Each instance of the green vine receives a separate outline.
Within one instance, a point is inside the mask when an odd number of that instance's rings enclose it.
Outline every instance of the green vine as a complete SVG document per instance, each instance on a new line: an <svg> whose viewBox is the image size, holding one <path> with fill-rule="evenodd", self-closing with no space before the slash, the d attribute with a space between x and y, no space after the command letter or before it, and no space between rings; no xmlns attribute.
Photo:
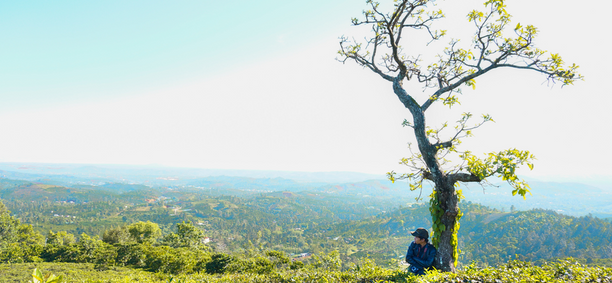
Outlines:
<svg viewBox="0 0 612 283"><path fill-rule="evenodd" d="M445 227L441 220L444 213L443 209L440 207L438 195L435 190L434 190L430 196L430 204L429 208L432 219L432 244L438 249L440 239L438 238L444 230L445 232Z"/></svg>
<svg viewBox="0 0 612 283"><path fill-rule="evenodd" d="M443 208L441 207L439 197L435 190L434 190L430 196L430 213L432 217L432 244L437 248L438 248L442 232L446 231L447 227L442 223L442 218L445 212ZM464 215L458 207L458 210L451 240L451 245L453 249L453 253L452 255L455 267L456 267L458 262L458 258L460 251L458 248L458 240L457 236L460 226L459 220ZM458 200L459 202L463 197L461 190L457 190Z"/></svg>

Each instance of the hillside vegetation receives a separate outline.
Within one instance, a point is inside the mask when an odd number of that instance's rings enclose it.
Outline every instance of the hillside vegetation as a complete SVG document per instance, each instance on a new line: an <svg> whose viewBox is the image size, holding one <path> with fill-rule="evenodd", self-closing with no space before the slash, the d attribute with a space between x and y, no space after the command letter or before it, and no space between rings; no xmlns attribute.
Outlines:
<svg viewBox="0 0 612 283"><path fill-rule="evenodd" d="M103 186L71 187L15 180L0 179L0 195L4 204L0 211L0 267L15 278L12 282L23 282L36 266L51 273L63 274L79 282L97 282L138 279L144 282L167 282L173 276L184 281L231 282L235 280L252 280L248 282L338 282L362 282L369 280L388 280L394 282L413 282L401 264L407 247L412 239L408 232L418 227L431 227L429 211L423 203L410 203L397 207L384 198L349 193L341 196L331 193L304 191L256 192L245 190L231 190L156 188L116 183ZM461 274L430 275L441 280L457 280L452 277L489 279L532 272L531 277L562 282L562 278L606 278L612 265L612 223L592 216L573 217L546 210L537 210L504 212L474 203L464 201L461 208L464 213L459 234ZM84 269L76 274L68 270ZM577 259L559 261L569 257Z"/></svg>
<svg viewBox="0 0 612 283"><path fill-rule="evenodd" d="M49 274L60 275L68 282L169 282L180 282L184 283L199 282L239 282L252 283L259 282L263 283L314 282L400 282L404 283L421 282L480 282L487 283L510 282L598 282L607 283L612 282L612 268L592 267L586 266L572 259L567 259L544 264L540 266L535 266L529 263L514 260L497 267L478 268L473 266L468 266L461 269L456 273L441 273L433 271L422 277L416 277L411 274L398 270L391 270L374 265L370 260L342 271L334 269L333 265L323 266L310 265L298 270L276 268L267 273L248 271L227 272L223 274L200 273L172 275L160 273L153 273L117 267L107 271L97 271L89 264L55 263L0 265L0 273L4 275L2 282L24 282L30 278L32 268L41 268Z"/></svg>

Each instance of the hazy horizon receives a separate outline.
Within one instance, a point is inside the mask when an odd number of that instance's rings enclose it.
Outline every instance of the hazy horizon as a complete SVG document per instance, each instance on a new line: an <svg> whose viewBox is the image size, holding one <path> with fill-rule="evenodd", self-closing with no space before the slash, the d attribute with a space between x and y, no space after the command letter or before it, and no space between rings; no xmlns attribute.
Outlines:
<svg viewBox="0 0 612 283"><path fill-rule="evenodd" d="M209 168L186 167L168 166L156 164L141 165L137 164L80 164L62 163L0 162L0 171L10 169L15 169L11 172L30 173L32 170L39 173L46 172L51 175L55 170L74 168L91 167L102 169L106 168L119 170L123 169L128 170L165 170L170 174L178 171L207 173L201 176L226 176L256 178L280 178L293 180L303 182L358 182L368 180L387 180L385 173L376 174L352 171L299 171L277 170L260 170ZM533 177L519 176L529 182L568 183L573 183L582 184L608 190L612 190L612 178L605 176L560 179L560 178ZM499 178L490 178L491 183L505 183Z"/></svg>

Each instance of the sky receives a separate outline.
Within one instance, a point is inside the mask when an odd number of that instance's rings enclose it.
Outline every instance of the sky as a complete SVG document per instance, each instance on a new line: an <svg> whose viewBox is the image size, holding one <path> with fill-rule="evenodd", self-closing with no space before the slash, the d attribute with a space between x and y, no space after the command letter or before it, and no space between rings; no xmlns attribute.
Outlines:
<svg viewBox="0 0 612 283"><path fill-rule="evenodd" d="M411 118L393 93L390 84L371 72L350 62L343 64L337 61L338 37L343 35L363 37L363 29L351 26L350 18L360 16L366 1L333 0L287 1L205 1L0 1L0 162L158 165L199 168L325 172L330 171L348 171L382 174L391 170L406 171L397 162L408 154L407 143L414 142L409 128L401 127L402 120ZM531 151L537 158L534 171L520 170L522 176L555 181L571 181L612 186L611 154L606 145L612 118L610 90L607 86L606 67L612 65L608 52L605 9L563 0L505 1L514 23L533 24L541 31L535 45L561 55L567 63L577 63L585 79L572 86L551 85L536 72L505 70L485 75L477 81L476 90L465 90L461 98L461 105L450 110L439 105L427 111L428 122L433 126L458 120L460 113L490 114L496 122L487 124L475 131L475 136L464 141L462 149L480 153L515 148ZM465 19L469 9L483 9L481 1L437 1L448 17L434 27L450 31L444 43L458 37L468 44L471 30ZM416 89L413 95L422 102L427 95Z"/></svg>

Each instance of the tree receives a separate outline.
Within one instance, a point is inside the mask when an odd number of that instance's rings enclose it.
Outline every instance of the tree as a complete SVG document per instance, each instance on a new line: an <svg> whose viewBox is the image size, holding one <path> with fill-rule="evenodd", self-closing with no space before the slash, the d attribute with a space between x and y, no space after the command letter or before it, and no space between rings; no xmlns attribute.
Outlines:
<svg viewBox="0 0 612 283"><path fill-rule="evenodd" d="M196 227L190 222L183 222L181 223L177 223L177 233L171 233L167 235L163 238L163 243L169 246L176 248L183 247L187 248L202 249L207 248L203 244L204 232Z"/></svg>
<svg viewBox="0 0 612 283"><path fill-rule="evenodd" d="M129 231L128 230L127 226L123 226L123 227L112 228L109 230L104 231L103 235L102 240L103 241L109 244L123 244L129 242L131 235Z"/></svg>
<svg viewBox="0 0 612 283"><path fill-rule="evenodd" d="M78 242L76 243L79 250L79 256L77 260L79 262L90 262L88 263L94 262L97 258L102 252L101 250L108 249L113 249L110 245L104 242L97 237L91 237L85 233L82 233Z"/></svg>
<svg viewBox="0 0 612 283"><path fill-rule="evenodd" d="M17 241L25 246L33 246L37 245L40 246L44 245L45 241L45 237L41 234L37 232L33 229L32 225L28 224L20 224L17 230Z"/></svg>
<svg viewBox="0 0 612 283"><path fill-rule="evenodd" d="M0 201L0 251L10 243L15 241L17 235L17 231L20 224L19 220L12 216L10 211L6 208L2 201Z"/></svg>
<svg viewBox="0 0 612 283"><path fill-rule="evenodd" d="M391 84L394 93L411 114L412 121L405 120L403 125L412 128L417 142L418 151L399 162L409 167L409 173L399 175L392 171L387 174L391 181L407 179L412 190L420 189L425 179L434 183L434 190L430 200L430 210L432 218L433 244L439 249L434 266L444 271L454 271L457 263L457 234L461 212L458 206L461 197L458 182L484 182L489 177L500 177L513 187L513 195L518 194L524 197L529 191L528 184L516 176L516 169L523 164L532 168L534 157L527 151L512 149L487 154L484 159L478 158L469 151L460 152L457 148L461 139L472 135L472 130L493 119L488 115L483 115L481 121L472 124L473 114L465 113L457 122L454 132L446 136L441 132L448 127L447 122L437 129L427 126L425 112L436 103L452 107L459 102L458 95L464 85L475 88L476 80L487 73L504 68L535 71L545 75L550 82L569 85L583 77L576 72L577 65L566 67L561 57L536 48L533 41L538 32L534 26L517 24L513 29L514 36L505 37L511 19L503 0L489 0L485 2L486 12L473 11L468 14L468 21L474 24L474 36L468 48L461 48L459 40L452 40L437 57L426 65L422 65L420 55L410 56L402 44L413 44L424 33L428 39L427 44L436 43L445 36L446 30L434 30L431 25L445 16L442 11L433 9L435 0L395 0L391 13L385 13L378 2L367 0L370 9L363 11L364 19L353 18L352 23L357 26L366 25L371 27L371 35L362 42L341 37L339 55L342 62L353 61L378 75ZM410 83L424 88L425 100L421 103L417 102L417 94L410 94L407 87ZM459 165L452 166L448 156L453 156Z"/></svg>
<svg viewBox="0 0 612 283"><path fill-rule="evenodd" d="M152 244L161 236L161 230L157 224L149 221L145 222L138 222L128 225L127 229L132 239L141 244L145 243Z"/></svg>
<svg viewBox="0 0 612 283"><path fill-rule="evenodd" d="M75 243L76 239L74 235L65 231L60 231L56 233L49 231L48 235L47 236L47 244L50 245L70 245Z"/></svg>

